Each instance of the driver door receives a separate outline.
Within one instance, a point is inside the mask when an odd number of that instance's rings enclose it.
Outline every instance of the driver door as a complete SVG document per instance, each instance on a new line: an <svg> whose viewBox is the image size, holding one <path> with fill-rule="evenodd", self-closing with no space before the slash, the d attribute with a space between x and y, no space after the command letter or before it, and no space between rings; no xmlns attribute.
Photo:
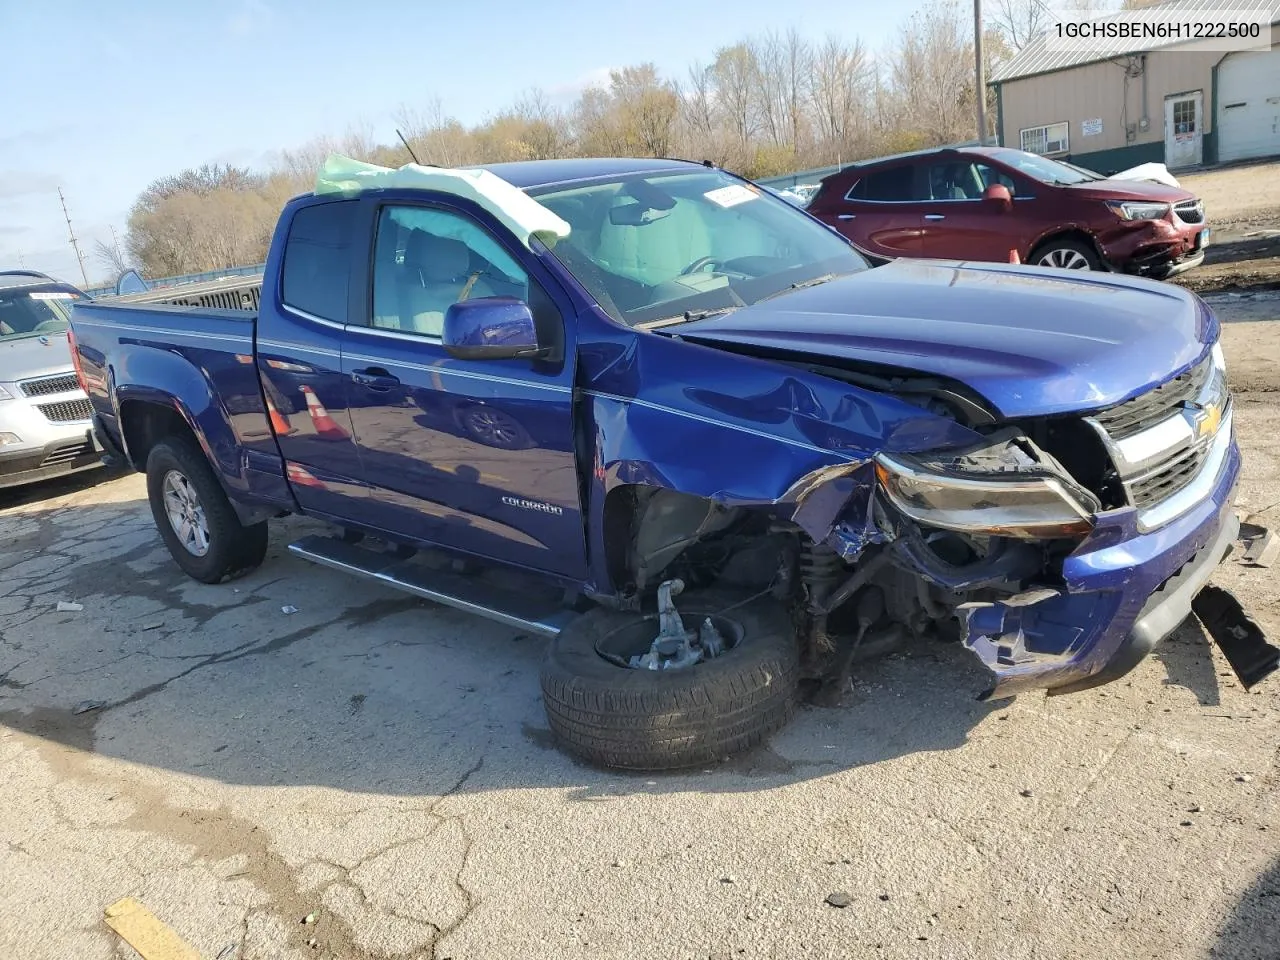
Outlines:
<svg viewBox="0 0 1280 960"><path fill-rule="evenodd" d="M578 578L585 570L585 550L573 432L573 351L561 312L529 251L512 249L477 220L445 203L370 203L372 263L367 315L346 327L343 356L352 425L365 479L372 489L375 525L390 532L494 559ZM454 301L512 295L529 303L539 327L539 340L560 337L562 360L462 360L448 354L441 342L444 315Z"/></svg>

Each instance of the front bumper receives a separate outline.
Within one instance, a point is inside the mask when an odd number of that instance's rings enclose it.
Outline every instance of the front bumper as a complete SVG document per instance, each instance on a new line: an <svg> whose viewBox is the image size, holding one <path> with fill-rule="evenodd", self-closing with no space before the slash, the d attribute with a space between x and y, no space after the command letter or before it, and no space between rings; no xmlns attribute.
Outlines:
<svg viewBox="0 0 1280 960"><path fill-rule="evenodd" d="M52 441L39 448L26 448L10 452L0 451L0 489L28 484L102 466L101 448L96 444L90 430L84 429L79 434Z"/></svg>
<svg viewBox="0 0 1280 960"><path fill-rule="evenodd" d="M1119 222L1113 229L1103 232L1098 238L1104 257L1113 268L1119 271L1162 279L1187 271L1202 263L1205 256L1204 232L1208 230L1206 222L1188 224L1174 218L1164 220Z"/></svg>
<svg viewBox="0 0 1280 960"><path fill-rule="evenodd" d="M984 697L1003 698L1038 687L1060 694L1085 689L1122 677L1190 615L1194 597L1224 557L1239 530L1232 503L1240 472L1240 455L1235 436L1206 497L1179 517L1150 532L1140 532L1135 510L1126 508L1099 514L1094 531L1063 563L1064 588L1048 598L1024 605L996 602L969 605L962 613L962 637L992 672L996 681Z"/></svg>

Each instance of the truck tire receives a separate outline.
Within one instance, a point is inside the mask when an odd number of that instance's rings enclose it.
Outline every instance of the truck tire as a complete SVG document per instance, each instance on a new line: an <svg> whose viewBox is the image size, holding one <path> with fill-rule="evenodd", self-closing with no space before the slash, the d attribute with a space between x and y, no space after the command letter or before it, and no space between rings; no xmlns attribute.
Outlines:
<svg viewBox="0 0 1280 960"><path fill-rule="evenodd" d="M157 443L149 453L146 472L148 496L157 529L177 564L192 578L205 583L215 584L244 575L259 566L266 555L268 532L266 520L247 526L242 525L201 449L194 440L183 437L169 437Z"/></svg>
<svg viewBox="0 0 1280 960"><path fill-rule="evenodd" d="M685 668L657 671L625 667L601 655L598 645L630 636L642 647L658 633L658 616L596 609L576 619L550 643L541 671L541 686L549 724L558 742L569 752L596 765L636 770L669 770L713 763L756 746L787 723L795 709L799 669L796 631L785 605L768 597L743 602L733 593L708 591L677 597L676 604L687 627L695 627L709 614L731 625L738 641L721 655Z"/></svg>

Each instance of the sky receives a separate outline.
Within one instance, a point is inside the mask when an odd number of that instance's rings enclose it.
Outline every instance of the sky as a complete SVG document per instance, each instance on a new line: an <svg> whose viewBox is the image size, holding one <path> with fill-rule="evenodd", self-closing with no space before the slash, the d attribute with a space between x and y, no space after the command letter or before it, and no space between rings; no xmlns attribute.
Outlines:
<svg viewBox="0 0 1280 960"><path fill-rule="evenodd" d="M92 284L109 276L93 254L95 240L111 243L113 226L123 245L128 210L141 190L157 178L209 162L266 168L276 151L363 125L382 143L395 142L395 117L402 107L421 108L438 96L446 113L466 124L480 123L535 86L566 107L586 86L607 82L609 69L650 61L665 75L683 78L692 62L708 63L715 49L766 31L794 28L816 42L829 33L879 49L923 0L887 4L876 0L735 0L731 3L650 0L640 3L570 0L399 1L263 0L0 0L0 91L0 270L24 266L83 284L56 192L62 188Z"/></svg>

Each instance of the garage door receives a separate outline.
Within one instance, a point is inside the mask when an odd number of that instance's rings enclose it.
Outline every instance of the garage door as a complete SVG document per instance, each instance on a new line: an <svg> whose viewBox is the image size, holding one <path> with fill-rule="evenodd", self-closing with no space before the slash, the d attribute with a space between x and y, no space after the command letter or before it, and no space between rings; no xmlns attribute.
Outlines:
<svg viewBox="0 0 1280 960"><path fill-rule="evenodd" d="M1280 45L1267 52L1240 52L1231 54L1222 62L1218 72L1218 97L1217 132L1219 161L1228 161L1280 154Z"/></svg>

